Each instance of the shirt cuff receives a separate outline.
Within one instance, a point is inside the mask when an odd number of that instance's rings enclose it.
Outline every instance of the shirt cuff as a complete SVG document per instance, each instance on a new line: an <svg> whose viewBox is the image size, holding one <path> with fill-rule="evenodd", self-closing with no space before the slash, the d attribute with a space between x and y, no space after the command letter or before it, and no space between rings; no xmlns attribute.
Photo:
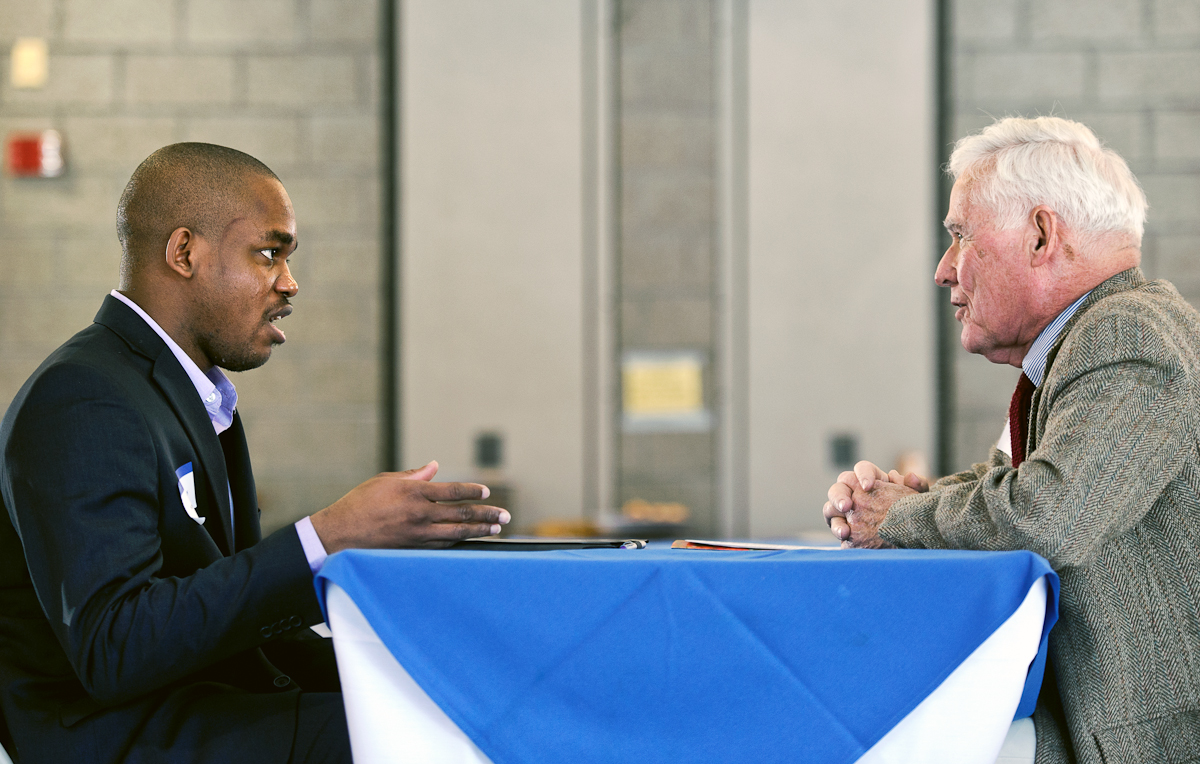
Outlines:
<svg viewBox="0 0 1200 764"><path fill-rule="evenodd" d="M316 575L324 563L328 555L318 535L312 525L310 517L306 516L294 524L312 573Z"/></svg>

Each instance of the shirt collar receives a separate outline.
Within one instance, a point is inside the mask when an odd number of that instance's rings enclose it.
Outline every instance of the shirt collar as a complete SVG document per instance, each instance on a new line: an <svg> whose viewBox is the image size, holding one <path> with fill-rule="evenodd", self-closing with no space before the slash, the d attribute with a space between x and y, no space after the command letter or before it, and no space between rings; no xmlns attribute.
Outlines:
<svg viewBox="0 0 1200 764"><path fill-rule="evenodd" d="M1022 368L1025 374L1036 387L1040 387L1045 376L1047 359L1050 351L1056 343L1064 326L1091 292L1090 289L1058 315L1037 337L1022 361Z"/></svg>
<svg viewBox="0 0 1200 764"><path fill-rule="evenodd" d="M128 306L138 315L161 337L177 359L192 382L205 408L217 434L219 434L230 427L237 402L237 394L233 385L220 368L213 366L206 375L199 367L159 325L139 306L122 293L112 290L109 294Z"/></svg>

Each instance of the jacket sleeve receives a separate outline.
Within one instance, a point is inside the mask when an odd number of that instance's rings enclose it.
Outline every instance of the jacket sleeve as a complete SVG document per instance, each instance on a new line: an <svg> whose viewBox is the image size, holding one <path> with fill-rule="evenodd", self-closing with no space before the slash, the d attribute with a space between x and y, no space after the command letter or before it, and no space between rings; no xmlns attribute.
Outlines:
<svg viewBox="0 0 1200 764"><path fill-rule="evenodd" d="M19 534L37 597L66 655L87 692L100 703L111 704L145 694L263 642L280 631L280 623L296 627L321 621L309 569L294 528L290 525L248 549L217 560L188 576L163 576L162 528L163 496L178 489L160 484L161 458L150 424L116 384L91 367L60 365L45 372L28 392L6 438L4 500Z"/></svg>
<svg viewBox="0 0 1200 764"><path fill-rule="evenodd" d="M994 449L991 462L935 483L927 493L907 497L894 504L879 532L897 546L994 550L1028 549L1044 556L1056 570L1086 565L1104 544L1135 527L1190 458L1195 460L1196 396L1185 349L1175 346L1173 336L1148 315L1128 307L1086 314L1066 339L1045 381L1035 426L1040 438L1028 458L1015 470L1006 456Z"/></svg>

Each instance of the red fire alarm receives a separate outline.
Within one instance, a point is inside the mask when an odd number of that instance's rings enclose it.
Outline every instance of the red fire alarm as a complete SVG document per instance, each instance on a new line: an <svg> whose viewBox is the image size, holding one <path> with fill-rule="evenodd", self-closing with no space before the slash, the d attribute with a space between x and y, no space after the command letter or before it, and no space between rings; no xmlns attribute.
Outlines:
<svg viewBox="0 0 1200 764"><path fill-rule="evenodd" d="M17 177L38 177L49 178L61 176L66 170L64 156L62 135L57 130L45 130L38 132L15 132L8 135L6 141L6 163L8 174Z"/></svg>

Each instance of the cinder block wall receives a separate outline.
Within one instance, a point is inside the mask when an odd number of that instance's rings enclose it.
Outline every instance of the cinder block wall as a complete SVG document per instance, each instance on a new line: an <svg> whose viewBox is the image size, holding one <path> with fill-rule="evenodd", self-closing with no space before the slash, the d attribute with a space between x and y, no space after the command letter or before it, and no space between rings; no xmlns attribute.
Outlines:
<svg viewBox="0 0 1200 764"><path fill-rule="evenodd" d="M105 293L116 286L119 252L114 221L117 199L132 170L149 153L167 143L189 140L215 142L243 150L265 161L283 180L295 205L301 245L291 262L300 286L294 315L281 324L290 339L263 369L232 375L249 438L266 528L275 528L328 504L378 468L379 287L379 70L376 0L0 0L0 135L16 129L58 128L68 143L70 170L59 180L0 180L0 404L6 406L25 378L48 353L91 320ZM21 36L45 37L50 43L50 79L42 90L13 90L9 84L9 48Z"/></svg>
<svg viewBox="0 0 1200 764"><path fill-rule="evenodd" d="M706 359L705 406L713 408L712 375L716 313L714 269L715 189L714 4L695 0L620 0L619 8L619 44L620 206L618 340L620 351L697 351ZM715 444L713 432L673 432L665 433L623 433L619 440L618 503L635 499L684 503L691 511L691 523L697 532L712 533L716 525L714 500Z"/></svg>
<svg viewBox="0 0 1200 764"><path fill-rule="evenodd" d="M1128 161L1145 188L1151 206L1143 248L1143 268L1149 277L1170 279L1193 304L1200 305L1200 4L1193 0L954 0L954 107L958 136L977 131L998 116L1017 114L1028 116L1054 114L1082 121ZM1019 370L993 364L959 350L956 356L957 392L956 458L959 468L984 457L989 444L998 439Z"/></svg>

